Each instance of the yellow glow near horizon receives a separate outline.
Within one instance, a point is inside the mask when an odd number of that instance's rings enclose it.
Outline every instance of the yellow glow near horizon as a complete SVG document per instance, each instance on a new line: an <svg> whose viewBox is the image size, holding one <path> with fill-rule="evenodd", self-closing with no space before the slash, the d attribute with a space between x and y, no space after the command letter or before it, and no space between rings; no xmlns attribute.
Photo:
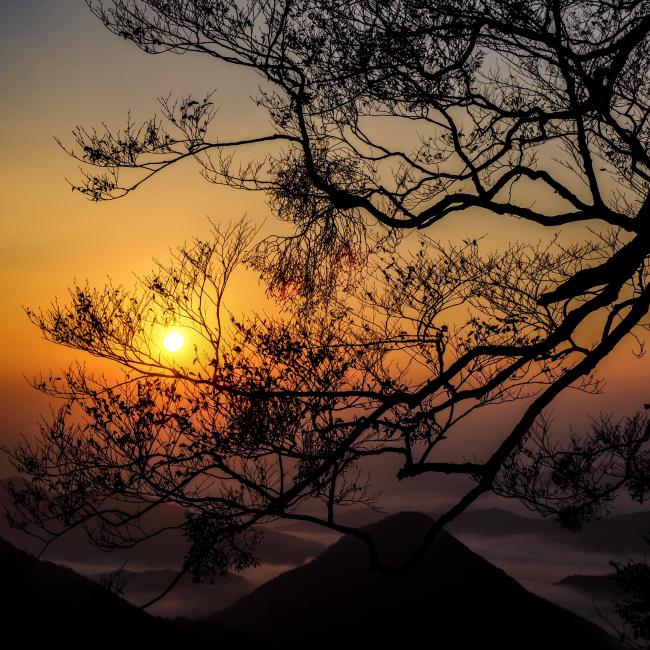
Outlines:
<svg viewBox="0 0 650 650"><path fill-rule="evenodd" d="M183 346L184 342L184 338L182 334L176 330L168 331L163 340L163 345L166 350L170 352L177 352Z"/></svg>

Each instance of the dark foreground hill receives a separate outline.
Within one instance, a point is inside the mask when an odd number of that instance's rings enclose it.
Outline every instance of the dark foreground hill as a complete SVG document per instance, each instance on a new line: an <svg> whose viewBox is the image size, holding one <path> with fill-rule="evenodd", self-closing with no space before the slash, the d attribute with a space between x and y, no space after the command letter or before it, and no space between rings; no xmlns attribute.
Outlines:
<svg viewBox="0 0 650 650"><path fill-rule="evenodd" d="M366 550L361 541L349 536L344 537L313 561L277 577L213 618L229 626L244 628L263 642L272 641L286 649L309 648L419 647L452 648L485 648L541 650L606 649L617 648L615 641L599 628L575 615L528 592L513 579L471 551L451 535L443 532L431 550L414 571L400 577L369 571ZM433 522L428 516L417 513L401 513L366 528L377 540L382 557L392 562L402 559Z"/></svg>
<svg viewBox="0 0 650 650"><path fill-rule="evenodd" d="M196 625L187 621L170 621L154 617L136 608L98 584L64 567L38 560L0 538L0 642L3 647L59 647L67 649L94 648L128 649L133 648L221 648L227 645L245 650L256 647L248 641L244 634L211 624Z"/></svg>

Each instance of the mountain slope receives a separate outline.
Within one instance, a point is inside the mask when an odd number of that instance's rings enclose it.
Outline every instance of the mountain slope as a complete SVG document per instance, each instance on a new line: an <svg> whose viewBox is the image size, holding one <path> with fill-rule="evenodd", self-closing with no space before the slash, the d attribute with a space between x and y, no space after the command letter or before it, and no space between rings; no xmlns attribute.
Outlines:
<svg viewBox="0 0 650 650"><path fill-rule="evenodd" d="M309 647L314 649L367 647L371 645L405 647L421 643L421 637L437 647L518 649L583 648L602 650L616 647L612 639L600 629L569 612L529 593L514 580L470 550L449 534L443 532L430 552L412 572L400 577L369 571L366 549L358 539L346 536L313 561L276 578L213 618L228 625L244 628L264 641L271 640L287 648ZM432 523L430 517L417 513L400 513L366 528L377 540L383 559L393 562L403 559Z"/></svg>
<svg viewBox="0 0 650 650"><path fill-rule="evenodd" d="M0 538L0 619L3 623L0 638L3 642L13 639L30 648L55 646L70 649L94 647L107 648L125 648L146 647L154 643L159 647L221 647L224 641L243 649L252 647L243 633L231 631L221 626L194 625L184 621L174 622L154 617L134 607L96 583L67 568L37 559Z"/></svg>

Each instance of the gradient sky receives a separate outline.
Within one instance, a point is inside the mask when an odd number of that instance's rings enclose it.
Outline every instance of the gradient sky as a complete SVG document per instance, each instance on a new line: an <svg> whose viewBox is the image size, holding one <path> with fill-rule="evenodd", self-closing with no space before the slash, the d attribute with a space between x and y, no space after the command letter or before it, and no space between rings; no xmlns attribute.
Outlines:
<svg viewBox="0 0 650 650"><path fill-rule="evenodd" d="M129 108L136 121L150 116L157 109L156 98L167 94L200 96L216 88L220 111L215 122L222 137L261 135L268 131L266 118L248 99L257 87L254 74L195 55L146 55L130 43L113 36L93 17L82 0L2 0L0 7L0 81L3 99L0 105L0 217L3 221L0 248L2 315L0 322L0 442L13 442L20 433L31 435L36 429L40 413L47 413L47 401L29 386L24 378L69 364L71 352L43 341L24 315L23 306L45 305L56 296L63 296L73 279L102 285L107 275L128 285L132 272L147 272L152 257L164 258L169 247L208 231L208 216L219 222L247 216L260 221L269 214L262 195L208 185L191 163L163 175L124 200L95 204L72 192L64 178L76 178L76 165L54 142L54 136L70 141L69 133L76 124L122 126ZM601 410L629 414L650 400L650 364L629 354L629 346L603 365L608 391L600 398L567 393L556 408L562 419L579 426L585 422L585 413ZM252 278L239 294L253 306L262 293ZM503 222L496 233L504 238L514 231ZM0 459L0 475L10 472L5 460ZM498 431L501 421L488 418L489 426ZM525 227L528 236L534 235L534 225ZM446 239L445 230L431 234Z"/></svg>

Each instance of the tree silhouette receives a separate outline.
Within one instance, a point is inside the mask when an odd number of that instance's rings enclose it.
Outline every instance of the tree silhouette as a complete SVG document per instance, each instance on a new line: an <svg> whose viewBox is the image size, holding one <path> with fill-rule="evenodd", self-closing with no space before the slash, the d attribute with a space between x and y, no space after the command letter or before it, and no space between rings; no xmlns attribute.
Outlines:
<svg viewBox="0 0 650 650"><path fill-rule="evenodd" d="M616 581L622 593L622 597L614 603L616 612L623 625L610 624L619 635L624 646L637 649L646 649L650 647L650 565L644 562L629 562L622 564L614 563Z"/></svg>
<svg viewBox="0 0 650 650"><path fill-rule="evenodd" d="M78 367L39 383L40 389L68 400L53 421L43 426L39 443L9 450L17 468L34 479L17 497L17 521L58 534L51 522L65 527L93 522L97 543L124 547L156 533L139 525L141 515L164 502L178 503L188 514L183 529L190 543L184 570L200 576L254 562L255 525L279 517L311 521L364 539L375 567L383 564L368 533L337 521L338 506L377 502L368 470L383 455L399 460L398 480L431 473L468 476L474 484L432 527L406 565L416 563L445 525L490 489L514 497L570 526L606 513L615 492L627 486L640 501L648 492L638 486L648 463L648 425L640 414L621 424L605 420L563 446L551 440L545 411L564 389L599 390L594 371L626 336L642 336L650 301L647 260L650 249L649 53L650 7L646 1L472 0L462 2L297 0L199 1L175 0L88 0L89 7L110 30L148 52L195 52L256 71L261 78L257 101L272 120L268 135L231 141L214 134L212 98L161 99L162 115L120 130L76 128L69 153L85 163L84 178L73 187L96 201L118 198L185 159L193 158L208 181L265 193L276 216L294 227L291 236L258 240L250 224L214 229L212 239L182 246L169 264L161 264L134 289L73 287L68 303L29 314L49 340L119 363L126 374L115 382ZM519 400L519 417L487 455L467 448L459 459L444 444L475 410ZM278 317L229 317L223 298L235 267L243 263L258 271L284 310ZM533 224L538 243L515 241L496 251L477 232L448 245L434 240L438 223L462 224L480 216L486 233ZM154 332L169 324L193 330L200 341L192 361L182 365L161 354ZM246 146L267 144L268 155L247 161ZM417 245L405 246L401 240L412 230L420 233ZM558 236L561 226L571 230L569 244Z"/></svg>

